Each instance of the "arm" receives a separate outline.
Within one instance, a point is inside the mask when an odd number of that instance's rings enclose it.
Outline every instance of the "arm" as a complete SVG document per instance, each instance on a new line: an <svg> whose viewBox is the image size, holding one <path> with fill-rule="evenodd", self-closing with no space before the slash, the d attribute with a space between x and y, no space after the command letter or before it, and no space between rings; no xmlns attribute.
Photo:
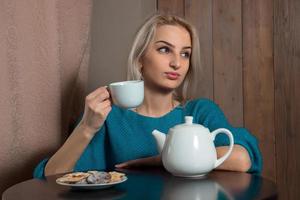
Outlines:
<svg viewBox="0 0 300 200"><path fill-rule="evenodd" d="M220 170L224 170L235 171L246 172L250 169L251 165L251 160L247 151L243 146L239 145L234 145L233 151L232 152L228 158L218 167L215 169ZM228 150L230 148L227 146L221 146L216 148L218 158L222 157Z"/></svg>
<svg viewBox="0 0 300 200"><path fill-rule="evenodd" d="M109 99L109 93L105 87L101 87L96 90L90 94L86 97L85 109L83 117L81 121L67 140L59 150L51 157L46 165L45 170L45 176L72 171L76 163L82 154L85 149L88 145L97 132L102 126L107 116L111 109L111 103Z"/></svg>
<svg viewBox="0 0 300 200"><path fill-rule="evenodd" d="M86 127L80 123L74 130L70 137L67 140L63 145L49 160L45 168L45 175L47 176L60 173L68 172L72 171L77 161L80 157L82 153L91 140L94 133L95 132Z"/></svg>

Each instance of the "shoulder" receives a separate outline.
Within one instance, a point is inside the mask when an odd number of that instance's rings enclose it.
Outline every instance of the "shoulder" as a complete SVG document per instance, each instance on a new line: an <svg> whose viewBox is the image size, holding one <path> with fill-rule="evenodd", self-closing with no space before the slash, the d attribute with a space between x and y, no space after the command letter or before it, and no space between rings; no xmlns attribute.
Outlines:
<svg viewBox="0 0 300 200"><path fill-rule="evenodd" d="M187 102L186 105L185 104L187 110L193 110L197 109L196 110L200 109L211 110L219 109L219 106L213 101L209 99L205 98L197 98L199 99L194 99Z"/></svg>
<svg viewBox="0 0 300 200"><path fill-rule="evenodd" d="M208 122L215 121L226 121L226 117L225 117L223 112L217 104L213 101L209 99L203 98L199 98L201 99L196 99L188 101L185 106L185 111L187 116L188 115L192 116L197 119L197 122L203 124L201 123L207 124Z"/></svg>

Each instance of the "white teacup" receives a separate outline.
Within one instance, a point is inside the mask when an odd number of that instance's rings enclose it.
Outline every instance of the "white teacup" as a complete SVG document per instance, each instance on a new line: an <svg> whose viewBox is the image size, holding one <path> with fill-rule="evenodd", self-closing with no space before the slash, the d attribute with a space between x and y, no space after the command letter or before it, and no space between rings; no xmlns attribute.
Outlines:
<svg viewBox="0 0 300 200"><path fill-rule="evenodd" d="M137 107L143 102L144 96L144 81L140 80L132 80L134 81L129 81L117 82L109 84L109 88L112 99L114 104L121 107L126 108L133 108Z"/></svg>

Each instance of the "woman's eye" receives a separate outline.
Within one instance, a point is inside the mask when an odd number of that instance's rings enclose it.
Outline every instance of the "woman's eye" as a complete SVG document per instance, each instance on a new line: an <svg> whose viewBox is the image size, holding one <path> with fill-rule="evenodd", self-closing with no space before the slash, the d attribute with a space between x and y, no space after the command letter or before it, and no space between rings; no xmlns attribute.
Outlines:
<svg viewBox="0 0 300 200"><path fill-rule="evenodd" d="M181 53L181 56L186 58L190 58L190 52L185 52Z"/></svg>
<svg viewBox="0 0 300 200"><path fill-rule="evenodd" d="M159 52L164 53L169 53L170 51L171 50L167 47L162 47L158 49Z"/></svg>

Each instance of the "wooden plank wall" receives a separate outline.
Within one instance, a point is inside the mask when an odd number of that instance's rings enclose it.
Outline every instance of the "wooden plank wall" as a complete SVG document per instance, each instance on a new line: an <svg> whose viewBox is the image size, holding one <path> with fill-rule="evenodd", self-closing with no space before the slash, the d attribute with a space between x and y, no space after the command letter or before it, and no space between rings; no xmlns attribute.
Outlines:
<svg viewBox="0 0 300 200"><path fill-rule="evenodd" d="M197 88L197 92L194 96L201 96L206 98L213 99L214 95L213 90L214 85L213 82L214 73L213 68L213 48L212 19L212 5L211 0L190 0L185 2L185 18L194 24L197 29L199 33L199 38L201 46L201 59L202 71L198 75L200 82L199 86Z"/></svg>
<svg viewBox="0 0 300 200"><path fill-rule="evenodd" d="M232 0L230 4L225 0L213 2L213 54L213 59L214 63L213 67L214 75L214 101L219 104L223 110L225 114L230 120L233 125L238 126L243 126L243 93L242 86L243 88L242 61L242 26L241 0Z"/></svg>
<svg viewBox="0 0 300 200"><path fill-rule="evenodd" d="M300 199L300 155L300 98L300 0L274 0L274 68L275 90L275 128L277 167L276 169L278 186L281 190L282 199Z"/></svg>
<svg viewBox="0 0 300 200"><path fill-rule="evenodd" d="M199 77L201 83L195 96L208 97L219 104L232 124L236 126L245 126L258 138L264 161L263 176L273 180L277 183L281 199L300 199L300 192L298 188L300 183L300 157L298 153L300 149L300 101L300 1L295 0L181 0L157 0L158 10L161 12L170 13L185 17L195 25L199 32L203 70Z"/></svg>
<svg viewBox="0 0 300 200"><path fill-rule="evenodd" d="M273 5L272 0L245 0L243 4L243 61L244 75L243 79L244 87L244 126L250 129L258 137L262 153L264 157L264 176L276 180L275 165L275 143L274 120L274 80L273 57L273 13L272 9Z"/></svg>

